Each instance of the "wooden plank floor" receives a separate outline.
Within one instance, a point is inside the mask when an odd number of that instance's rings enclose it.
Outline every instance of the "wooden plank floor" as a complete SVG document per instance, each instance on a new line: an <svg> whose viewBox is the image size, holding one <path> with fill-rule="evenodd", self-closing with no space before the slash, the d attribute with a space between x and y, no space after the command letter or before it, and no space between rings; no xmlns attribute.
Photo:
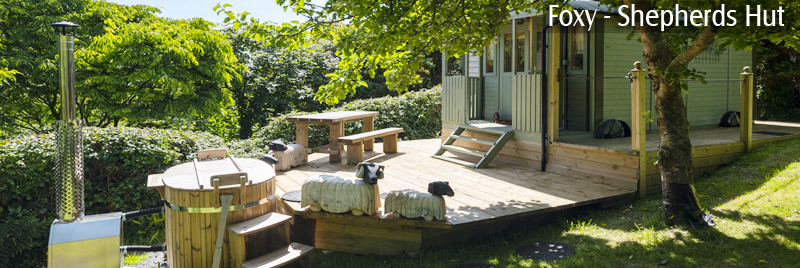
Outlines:
<svg viewBox="0 0 800 268"><path fill-rule="evenodd" d="M440 147L440 139L428 139L424 140L402 141L398 143L399 153L389 154L382 154L382 144L376 143L374 152L365 152L365 161L379 163L386 166L385 179L379 181L378 185L383 196L391 190L411 189L423 192L427 191L427 184L434 181L448 181L455 192L455 197L445 197L447 208L447 223L456 225L501 218L510 218L622 198L632 197L634 192L619 188L590 182L570 177L537 171L532 167L522 167L495 162L485 169L471 169L448 162L434 159L430 156ZM300 190L304 179L317 174L331 174L339 176L354 176L356 165L329 163L329 157L324 154L312 154L307 164L285 171L277 171L278 193ZM449 156L456 156L467 161L478 162L478 157L445 153ZM298 203L293 203L292 208L299 209Z"/></svg>
<svg viewBox="0 0 800 268"><path fill-rule="evenodd" d="M691 130L690 135L693 147L708 145L734 143L740 142L740 134L738 126L730 128L708 128ZM800 124L794 123L760 121L756 121L753 127L753 140L756 141L785 137L787 136L781 136L755 133L763 131L770 132L787 133L791 136L800 135ZM631 137L627 138L611 139L587 139L567 140L561 141L565 143L584 145L620 150L631 150ZM648 132L646 136L648 151L657 150L660 142L660 137L657 132Z"/></svg>

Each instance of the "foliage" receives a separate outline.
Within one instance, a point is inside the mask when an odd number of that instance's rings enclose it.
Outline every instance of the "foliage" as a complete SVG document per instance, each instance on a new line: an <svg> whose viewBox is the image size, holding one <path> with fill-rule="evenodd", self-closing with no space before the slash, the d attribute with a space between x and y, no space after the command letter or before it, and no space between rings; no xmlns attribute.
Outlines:
<svg viewBox="0 0 800 268"><path fill-rule="evenodd" d="M757 106L760 119L764 120L781 121L800 121L800 54L796 50L772 43L768 41L763 41L761 46L756 54L758 58L755 73L757 74L755 83L758 90Z"/></svg>
<svg viewBox="0 0 800 268"><path fill-rule="evenodd" d="M33 215L26 215L20 218L0 218L0 267L40 267L46 263L47 238L50 224L53 219L42 219L38 218Z"/></svg>
<svg viewBox="0 0 800 268"><path fill-rule="evenodd" d="M223 148L225 143L218 137L205 133L186 132L151 129L84 127L84 161L86 214L95 214L119 211L130 211L161 206L158 192L146 188L146 177L150 174L161 173L167 168L192 158L200 149ZM0 140L0 209L0 222L18 223L22 234L27 234L24 238L10 237L19 243L0 243L0 252L12 252L8 257L10 263L23 263L27 260L35 261L39 265L46 252L48 224L55 218L55 202L53 196L54 139L52 133L13 140ZM138 234L139 230L163 229L163 222L148 218L135 219L144 226L139 226L132 222L125 225L128 242L157 241L162 234ZM41 219L43 223L37 224L31 218ZM24 253L14 253L22 249Z"/></svg>
<svg viewBox="0 0 800 268"><path fill-rule="evenodd" d="M329 109L324 112L341 111L350 111L359 110L380 112L375 118L374 125L375 129L381 129L391 127L404 127L404 132L399 134L400 139L408 140L438 137L441 129L441 88L437 87L433 89L406 93L396 97L387 97L371 99L356 100L339 107ZM241 157L257 157L264 153L264 149L269 142L279 138L290 142L295 141L296 124L285 119L290 116L309 114L308 112L293 112L279 117L273 118L250 139L237 142L229 143L229 150L235 155ZM309 125L309 147L316 147L329 143L328 127L321 125ZM363 132L363 126L361 121L345 123L345 134L348 135Z"/></svg>
<svg viewBox="0 0 800 268"><path fill-rule="evenodd" d="M0 93L0 105L4 112L0 116L0 127L9 132L23 128L45 133L54 119L60 118L59 109L60 104L59 89L57 36L48 24L66 20L82 25L75 34L76 88L79 115L88 125L105 126L125 123L130 126L146 121L192 114L203 115L214 113L231 100L225 88L236 76L236 63L227 41L222 34L212 29L212 24L199 19L187 20L174 20L158 18L156 8L141 5L128 6L95 0L36 1L0 0L0 24L4 37L1 42L0 57L8 61L8 67L18 71L15 83L6 85Z"/></svg>
<svg viewBox="0 0 800 268"><path fill-rule="evenodd" d="M129 253L131 254L126 254L124 257L124 265L135 265L149 258L150 254L151 253Z"/></svg>
<svg viewBox="0 0 800 268"><path fill-rule="evenodd" d="M226 15L226 22L233 21L233 26L248 25L248 34L258 40L264 40L280 47L295 48L304 47L314 40L333 40L337 50L337 56L341 58L335 72L328 75L332 81L320 88L315 97L319 100L333 105L356 91L356 87L367 85L362 79L361 71L366 70L370 77L375 77L378 68L383 68L388 88L402 92L410 86L422 82L419 70L424 72L425 56L440 50L450 55L463 55L472 49L479 48L491 40L494 34L499 33L511 10L528 8L529 1L517 0L505 2L467 1L415 2L379 1L330 1L321 6L298 0L279 0L278 3L309 19L303 23L285 23L281 25L262 23L255 19L247 19L248 13L235 14L229 4L215 6L215 10Z"/></svg>
<svg viewBox="0 0 800 268"><path fill-rule="evenodd" d="M800 199L800 139L770 146L741 157L731 164L698 178L696 187L704 189L704 194L697 196L704 204L708 204L718 223L716 227L704 228L667 226L663 219L663 207L660 196L656 194L618 206L604 209L593 206L574 208L513 223L511 229L485 238L462 242L454 242L442 247L424 247L416 255L384 256L362 256L345 253L315 253L312 257L313 267L451 267L469 263L486 263L498 267L718 267L795 267L800 259ZM523 245L542 241L563 243L575 249L576 254L562 260L545 262L518 255L514 250Z"/></svg>
<svg viewBox="0 0 800 268"><path fill-rule="evenodd" d="M307 48L292 50L283 49L253 40L243 35L238 31L227 28L226 33L239 63L246 67L241 74L243 80L234 82L230 90L235 101L235 107L239 116L239 138L245 139L251 137L254 130L266 124L270 119L288 111L296 110L313 112L321 111L329 106L314 101L313 97L319 87L327 83L329 79L326 75L332 71L338 60L333 54L330 42L321 40Z"/></svg>

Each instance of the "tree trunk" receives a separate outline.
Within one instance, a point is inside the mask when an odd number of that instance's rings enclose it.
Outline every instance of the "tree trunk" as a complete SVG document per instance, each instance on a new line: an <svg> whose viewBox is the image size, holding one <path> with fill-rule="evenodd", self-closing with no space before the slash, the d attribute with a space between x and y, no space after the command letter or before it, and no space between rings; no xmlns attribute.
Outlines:
<svg viewBox="0 0 800 268"><path fill-rule="evenodd" d="M658 116L657 124L661 140L656 161L661 173L663 199L666 221L672 225L687 225L714 226L711 215L703 212L700 207L693 181L692 146L689 134L689 126L686 108L681 95L680 74L692 59L707 49L713 42L718 29L714 27L704 27L693 41L692 45L677 55L673 55L670 49L669 40L665 40L663 34L657 27L635 24L634 28L639 34L644 50L644 56L652 82L654 95L656 100L655 109ZM627 5L636 4L638 10L654 10L649 0L622 0Z"/></svg>
<svg viewBox="0 0 800 268"><path fill-rule="evenodd" d="M657 165L661 172L663 201L667 222L672 225L689 225L714 226L711 215L705 213L701 210L694 186L693 175L692 146L689 134L689 124L685 105L681 95L681 88L679 83L667 83L663 78L659 76L657 87L653 89L657 93L655 109L658 115L657 124L661 139L657 161ZM657 78L657 73L651 68L650 75Z"/></svg>

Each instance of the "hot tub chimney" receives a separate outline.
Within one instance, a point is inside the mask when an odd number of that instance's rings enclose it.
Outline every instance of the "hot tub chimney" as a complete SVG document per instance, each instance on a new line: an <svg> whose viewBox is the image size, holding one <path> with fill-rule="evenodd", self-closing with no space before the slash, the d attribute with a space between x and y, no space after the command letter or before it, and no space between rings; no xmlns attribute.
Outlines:
<svg viewBox="0 0 800 268"><path fill-rule="evenodd" d="M76 119L75 67L74 54L74 31L79 25L69 22L63 21L56 23L50 24L59 35L59 65L61 96L61 120L56 120L56 147L55 154L56 158L55 177L56 201L58 219L62 221L71 221L84 217L83 180L83 166L81 121Z"/></svg>

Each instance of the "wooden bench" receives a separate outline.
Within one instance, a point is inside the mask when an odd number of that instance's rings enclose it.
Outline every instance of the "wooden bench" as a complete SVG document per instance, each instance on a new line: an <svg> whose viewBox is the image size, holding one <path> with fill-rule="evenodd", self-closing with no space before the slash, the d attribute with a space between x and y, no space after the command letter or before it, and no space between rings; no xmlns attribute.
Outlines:
<svg viewBox="0 0 800 268"><path fill-rule="evenodd" d="M347 164L357 164L364 161L363 153L365 149L364 144L365 141L371 141L376 138L383 137L383 153L397 153L397 147L398 133L403 132L403 128L388 128L347 136L338 138L338 141L346 145L347 155ZM370 151L373 149L371 147L366 149Z"/></svg>

